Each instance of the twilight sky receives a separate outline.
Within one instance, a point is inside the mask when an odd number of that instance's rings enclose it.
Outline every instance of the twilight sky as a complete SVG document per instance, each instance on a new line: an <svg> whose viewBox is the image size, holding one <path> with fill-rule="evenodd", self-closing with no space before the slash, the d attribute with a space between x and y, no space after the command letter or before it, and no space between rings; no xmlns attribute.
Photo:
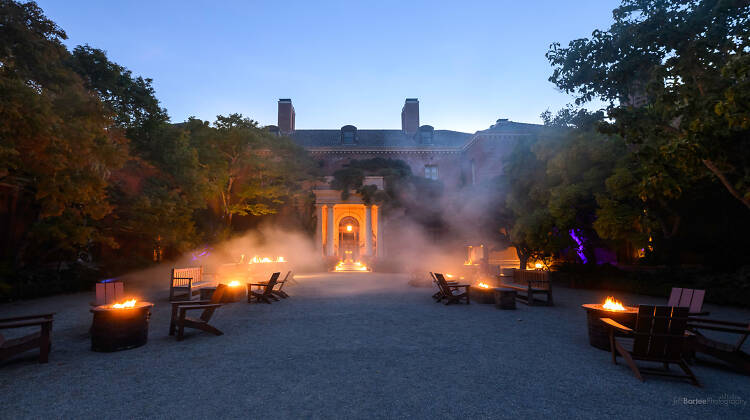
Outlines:
<svg viewBox="0 0 750 420"><path fill-rule="evenodd" d="M157 96L176 123L192 116L213 121L216 115L238 112L266 124L276 124L276 99L291 97L297 113L296 128L338 128L349 123L361 128L400 128L400 110L406 97L420 98L420 124L469 132L485 129L500 117L523 122L540 122L539 114L548 108L553 112L573 100L546 80L552 71L544 55L550 44L589 36L594 29L607 29L612 21L611 11L620 3L616 0L440 1L373 0L369 1L163 1L38 0L46 15L67 31L69 48L83 43L106 50L110 59L132 70L134 74L153 78Z"/></svg>

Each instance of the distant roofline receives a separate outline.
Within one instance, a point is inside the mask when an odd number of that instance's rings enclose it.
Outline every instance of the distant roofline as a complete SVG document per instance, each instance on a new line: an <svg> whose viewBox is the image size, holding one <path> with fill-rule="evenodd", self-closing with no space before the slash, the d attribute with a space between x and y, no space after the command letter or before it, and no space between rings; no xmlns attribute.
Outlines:
<svg viewBox="0 0 750 420"><path fill-rule="evenodd" d="M357 128L357 132L366 131L385 131L402 132L403 130L396 128L389 128L379 129L367 128L365 129L361 128ZM302 131L341 131L341 129L331 128L305 128L303 129L296 129L295 132ZM433 127L434 131L438 132L449 132L471 135L475 133L473 133L447 129L434 129L434 127L430 125L423 125L419 128L427 126ZM349 126L350 125L346 125L341 128Z"/></svg>
<svg viewBox="0 0 750 420"><path fill-rule="evenodd" d="M358 147L350 145L346 146L342 145L343 146L331 146L303 147L308 151L314 153L321 153L325 152L330 153L342 153L346 154L369 153L447 153L459 153L463 151L465 147L456 147L452 148L444 147L425 147L421 148L409 147L384 147L380 148L366 147Z"/></svg>

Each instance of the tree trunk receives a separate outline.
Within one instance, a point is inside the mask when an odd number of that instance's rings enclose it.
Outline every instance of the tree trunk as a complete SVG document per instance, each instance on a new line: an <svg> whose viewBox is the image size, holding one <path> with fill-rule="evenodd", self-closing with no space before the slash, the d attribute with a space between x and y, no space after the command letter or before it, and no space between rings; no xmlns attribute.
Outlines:
<svg viewBox="0 0 750 420"><path fill-rule="evenodd" d="M228 180L227 188L226 188L225 192L222 192L222 201L225 221L228 228L231 228L232 220L232 213L230 209L231 199L231 192L233 185L234 178L231 175Z"/></svg>
<svg viewBox="0 0 750 420"><path fill-rule="evenodd" d="M519 261L519 268L523 270L525 270L527 266L529 257L528 253L521 251L520 247L516 247L517 257L518 255Z"/></svg>

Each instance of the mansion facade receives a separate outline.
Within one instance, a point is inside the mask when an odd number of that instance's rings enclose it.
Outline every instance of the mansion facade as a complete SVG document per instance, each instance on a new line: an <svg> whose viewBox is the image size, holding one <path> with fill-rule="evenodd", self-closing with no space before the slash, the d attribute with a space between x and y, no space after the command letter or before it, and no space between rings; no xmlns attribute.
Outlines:
<svg viewBox="0 0 750 420"><path fill-rule="evenodd" d="M502 173L504 156L511 152L514 143L522 137L534 135L542 126L500 119L487 129L471 133L437 129L430 125L420 125L418 98L407 98L401 111L401 129L358 129L353 125L346 125L338 129L312 129L296 130L295 125L295 110L290 99L278 99L278 125L268 128L278 135L287 136L308 151L320 164L324 175L330 176L352 159L363 160L379 157L402 160L410 165L412 173L441 182L447 192L490 179ZM316 242L323 256L345 260L373 259L386 255L384 236L389 235L387 224L375 205L366 205L357 194L351 194L348 199L342 200L340 191L332 189L326 181L315 187L317 219ZM383 178L366 176L364 184L383 188Z"/></svg>

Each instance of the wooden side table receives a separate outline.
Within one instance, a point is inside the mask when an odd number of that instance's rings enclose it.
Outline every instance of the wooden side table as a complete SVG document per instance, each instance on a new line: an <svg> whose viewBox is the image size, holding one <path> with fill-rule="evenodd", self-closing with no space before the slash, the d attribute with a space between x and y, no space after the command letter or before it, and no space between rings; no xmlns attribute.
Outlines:
<svg viewBox="0 0 750 420"><path fill-rule="evenodd" d="M495 303L497 308L506 310L509 309L516 309L516 291L512 289L506 288L495 288Z"/></svg>
<svg viewBox="0 0 750 420"><path fill-rule="evenodd" d="M200 300L209 300L212 298L214 291L215 293L216 287L214 286L212 287L205 287L200 289Z"/></svg>

